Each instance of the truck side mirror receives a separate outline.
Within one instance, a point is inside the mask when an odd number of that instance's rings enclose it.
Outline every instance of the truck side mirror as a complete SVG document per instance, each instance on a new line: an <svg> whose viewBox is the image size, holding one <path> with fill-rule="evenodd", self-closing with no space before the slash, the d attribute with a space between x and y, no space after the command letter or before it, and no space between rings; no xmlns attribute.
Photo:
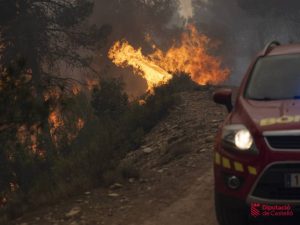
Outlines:
<svg viewBox="0 0 300 225"><path fill-rule="evenodd" d="M217 90L213 95L213 99L215 103L225 105L229 113L230 112L231 112L233 107L232 102L232 90L230 89L219 89L221 90Z"/></svg>

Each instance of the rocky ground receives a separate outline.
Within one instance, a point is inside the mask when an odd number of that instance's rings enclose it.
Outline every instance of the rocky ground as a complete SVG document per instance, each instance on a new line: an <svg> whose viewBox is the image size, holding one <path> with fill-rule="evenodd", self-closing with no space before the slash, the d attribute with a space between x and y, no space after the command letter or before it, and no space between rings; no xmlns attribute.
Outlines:
<svg viewBox="0 0 300 225"><path fill-rule="evenodd" d="M214 213L213 204L212 153L214 138L218 126L226 114L225 108L217 105L211 101L212 95L210 90L204 91L187 92L180 94L182 101L170 114L147 135L141 148L132 152L122 161L121 165L137 168L138 173L133 173L131 178L129 169L128 180L121 183L116 183L107 188L95 189L50 207L26 215L11 223L15 225L145 225L217 225Z"/></svg>

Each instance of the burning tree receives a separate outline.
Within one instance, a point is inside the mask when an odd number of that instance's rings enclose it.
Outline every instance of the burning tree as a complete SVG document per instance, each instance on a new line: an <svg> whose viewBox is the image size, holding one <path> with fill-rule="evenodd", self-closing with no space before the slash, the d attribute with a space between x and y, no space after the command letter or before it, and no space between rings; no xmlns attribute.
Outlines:
<svg viewBox="0 0 300 225"><path fill-rule="evenodd" d="M31 93L36 105L41 108L50 110L51 106L52 96L44 98L55 88L60 88L56 91L61 92L68 90L67 81L69 80L62 77L60 73L62 64L77 68L89 67L91 58L88 50L95 50L108 33L110 29L108 26L104 26L100 29L93 27L87 26L86 18L92 13L93 3L87 0L65 1L53 0L49 1L31 0L17 0L13 1L1 1L1 15L5 15L0 25L0 43L2 43L0 63L3 74L15 58L22 58L23 62L22 69L24 72L12 74L9 70L6 76L10 77L23 76L25 72L28 78L28 83L32 88ZM48 120L47 116L35 119L34 123L39 123L44 127L44 131L49 131L48 127ZM11 114L13 107L6 107L7 114ZM78 50L83 47L85 50L84 56ZM11 126L15 121L8 121L4 120L6 124L10 122ZM65 77L70 75L64 74ZM29 109L33 107L26 107Z"/></svg>
<svg viewBox="0 0 300 225"><path fill-rule="evenodd" d="M67 66L74 68L88 68L92 57L92 51L100 47L111 30L110 26L97 27L88 25L87 19L93 8L93 3L88 0L76 0L72 1L52 0L47 1L37 0L14 0L10 1L0 1L0 84L0 142L1 146L0 155L1 174L0 194L11 189L11 183L18 183L21 189L27 190L38 173L36 160L40 161L39 157L43 157L43 166L52 155L54 149L53 140L51 136L51 122L58 104L62 104L55 98L60 97L65 93L73 91L73 79L65 78L70 75L61 73L61 66ZM79 120L75 123L82 128L83 121Z"/></svg>

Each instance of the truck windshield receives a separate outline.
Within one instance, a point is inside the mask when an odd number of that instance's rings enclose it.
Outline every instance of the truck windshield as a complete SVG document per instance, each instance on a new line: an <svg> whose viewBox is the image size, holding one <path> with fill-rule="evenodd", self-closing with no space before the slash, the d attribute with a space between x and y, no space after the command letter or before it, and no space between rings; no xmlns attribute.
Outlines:
<svg viewBox="0 0 300 225"><path fill-rule="evenodd" d="M300 54L292 54L294 55L289 55L271 56L259 59L255 66L247 86L245 96L247 98L257 100L270 100L291 99L295 99L300 98Z"/></svg>

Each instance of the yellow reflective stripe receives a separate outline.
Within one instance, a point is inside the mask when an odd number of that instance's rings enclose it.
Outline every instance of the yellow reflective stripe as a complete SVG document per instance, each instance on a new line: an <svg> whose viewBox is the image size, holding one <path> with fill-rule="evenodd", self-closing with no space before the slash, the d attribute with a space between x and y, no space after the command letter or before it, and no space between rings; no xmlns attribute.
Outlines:
<svg viewBox="0 0 300 225"><path fill-rule="evenodd" d="M222 165L224 168L231 169L231 163L229 159L225 157L222 157L217 151L215 154L215 162L218 166L219 165L223 164ZM233 162L234 169L239 172L244 172L244 165L243 167L242 163L238 162L234 161L236 162ZM256 174L256 169L253 167L248 167L249 171L249 173L257 175Z"/></svg>
<svg viewBox="0 0 300 225"><path fill-rule="evenodd" d="M242 164L238 162L234 162L234 167L236 171L240 172L244 172L244 169Z"/></svg>
<svg viewBox="0 0 300 225"><path fill-rule="evenodd" d="M224 168L226 168L230 169L231 167L230 162L228 158L222 157L222 164Z"/></svg>
<svg viewBox="0 0 300 225"><path fill-rule="evenodd" d="M221 157L219 153L216 153L215 156L215 162L217 165L221 165Z"/></svg>
<svg viewBox="0 0 300 225"><path fill-rule="evenodd" d="M248 167L249 174L256 175L257 175L257 171L256 168L252 167L253 166L248 166Z"/></svg>

